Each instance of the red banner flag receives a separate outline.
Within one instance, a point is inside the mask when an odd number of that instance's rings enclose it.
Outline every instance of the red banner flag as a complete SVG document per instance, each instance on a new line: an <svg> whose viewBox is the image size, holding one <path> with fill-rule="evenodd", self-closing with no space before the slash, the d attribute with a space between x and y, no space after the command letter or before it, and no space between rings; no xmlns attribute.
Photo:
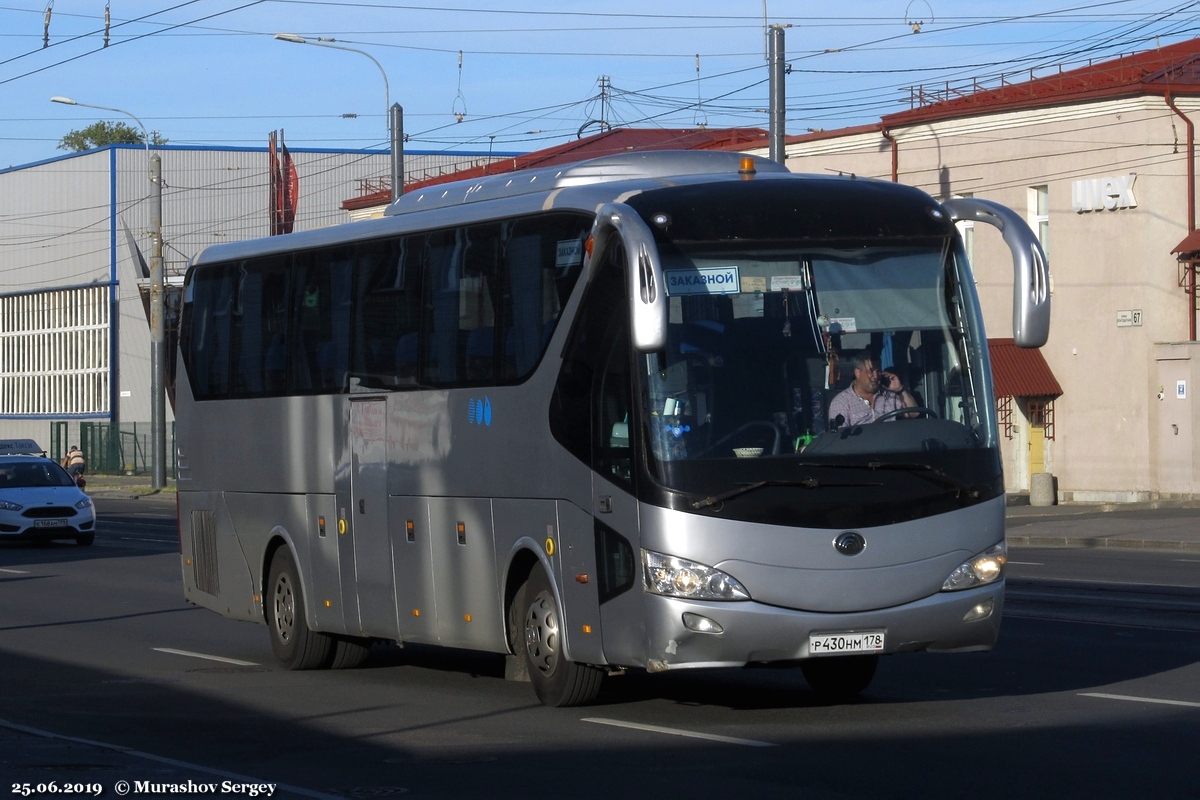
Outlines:
<svg viewBox="0 0 1200 800"><path fill-rule="evenodd" d="M273 236L279 234L279 180L280 176L279 163L277 152L277 145L276 132L272 131L269 135L268 153L269 161L268 167L269 181L269 206L268 210L269 222L269 235Z"/></svg>
<svg viewBox="0 0 1200 800"><path fill-rule="evenodd" d="M279 220L280 233L291 233L293 230L298 199L298 173L292 158L283 140L283 130L280 134L281 159L280 172L280 191Z"/></svg>

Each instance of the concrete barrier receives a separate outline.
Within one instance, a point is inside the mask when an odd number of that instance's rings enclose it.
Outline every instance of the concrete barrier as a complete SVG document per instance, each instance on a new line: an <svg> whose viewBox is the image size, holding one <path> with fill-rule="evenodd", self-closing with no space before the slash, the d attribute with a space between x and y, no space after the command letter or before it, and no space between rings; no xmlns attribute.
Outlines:
<svg viewBox="0 0 1200 800"><path fill-rule="evenodd" d="M1055 482L1052 474L1044 472L1031 474L1031 488L1029 501L1031 506L1050 506L1055 505Z"/></svg>

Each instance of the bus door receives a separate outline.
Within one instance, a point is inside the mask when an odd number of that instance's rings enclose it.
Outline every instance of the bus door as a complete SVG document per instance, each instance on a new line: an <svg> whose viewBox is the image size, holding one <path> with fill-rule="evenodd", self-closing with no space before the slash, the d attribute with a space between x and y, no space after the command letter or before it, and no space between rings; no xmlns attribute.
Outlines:
<svg viewBox="0 0 1200 800"><path fill-rule="evenodd" d="M632 380L633 358L645 357L632 353L626 283L627 250L623 241L614 237L585 300L591 329L587 334L595 361L590 395L592 496L597 584L605 659L612 664L636 664L644 662L645 640L641 591L636 591L640 557L639 512L634 480L633 439L636 430Z"/></svg>
<svg viewBox="0 0 1200 800"><path fill-rule="evenodd" d="M388 524L386 416L386 401L381 398L350 401L351 501L347 516L346 546L351 552L342 551L343 564L353 563L355 573L349 583L343 569L344 595L353 595L356 588L360 630L352 632L373 636L399 638L398 630L392 547ZM353 626L353 617L347 613L347 627Z"/></svg>

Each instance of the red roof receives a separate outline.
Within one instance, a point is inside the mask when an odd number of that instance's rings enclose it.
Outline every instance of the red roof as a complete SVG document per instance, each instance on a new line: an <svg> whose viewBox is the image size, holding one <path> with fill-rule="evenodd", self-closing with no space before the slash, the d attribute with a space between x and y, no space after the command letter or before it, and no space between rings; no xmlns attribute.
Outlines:
<svg viewBox="0 0 1200 800"><path fill-rule="evenodd" d="M1029 73L1030 79L1018 82L1011 81L1014 76L1001 77L1001 86L985 90L976 85L958 87L948 84L928 92L922 87L913 90L916 106L910 110L882 116L882 126L887 128L987 112L994 112L1145 94L1200 94L1200 38L1186 41L1069 70L1041 77Z"/></svg>
<svg viewBox="0 0 1200 800"><path fill-rule="evenodd" d="M736 150L767 145L769 133L759 128L691 129L621 129L607 131L546 149L404 185L406 192L437 184L533 168L565 164L628 151L671 150ZM343 210L353 210L386 204L390 198L390 189L350 199L342 203Z"/></svg>
<svg viewBox="0 0 1200 800"><path fill-rule="evenodd" d="M1010 397L1058 397L1064 393L1039 349L1018 348L1012 338L1004 339L989 339L988 343L994 382L994 392L997 398Z"/></svg>
<svg viewBox="0 0 1200 800"><path fill-rule="evenodd" d="M1182 257L1187 257L1200 251L1200 231L1192 231L1172 250L1172 254L1178 254Z"/></svg>

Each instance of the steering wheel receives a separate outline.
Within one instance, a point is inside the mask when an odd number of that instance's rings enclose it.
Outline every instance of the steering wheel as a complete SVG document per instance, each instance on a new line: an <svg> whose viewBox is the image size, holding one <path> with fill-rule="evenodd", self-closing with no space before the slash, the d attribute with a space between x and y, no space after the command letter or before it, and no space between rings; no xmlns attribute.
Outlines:
<svg viewBox="0 0 1200 800"><path fill-rule="evenodd" d="M774 422L767 420L755 420L743 424L728 434L724 436L696 456L702 457L707 455L746 430L757 427L769 427L774 435L771 451L771 455L779 455L781 445L781 435L779 427Z"/></svg>
<svg viewBox="0 0 1200 800"><path fill-rule="evenodd" d="M924 406L914 406L897 409L886 413L876 418L873 422L878 422L898 417L902 415L915 413L935 419L938 418L938 414L932 409Z"/></svg>

